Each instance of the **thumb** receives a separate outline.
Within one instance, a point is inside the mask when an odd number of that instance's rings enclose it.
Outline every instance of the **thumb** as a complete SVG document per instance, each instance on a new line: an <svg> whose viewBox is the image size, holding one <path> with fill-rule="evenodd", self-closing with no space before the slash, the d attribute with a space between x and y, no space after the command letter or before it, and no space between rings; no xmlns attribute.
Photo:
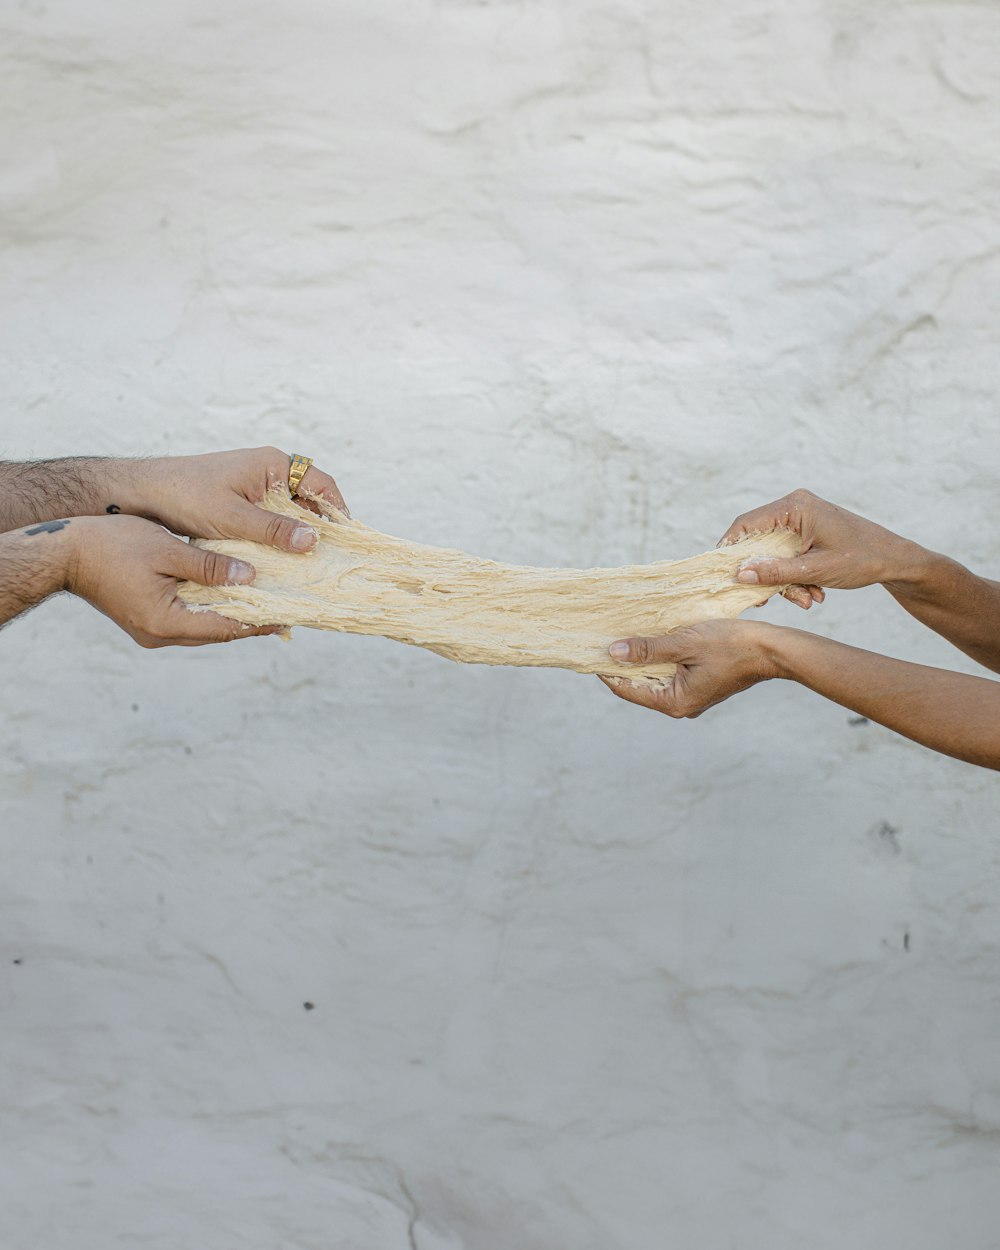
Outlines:
<svg viewBox="0 0 1000 1250"><path fill-rule="evenodd" d="M295 518L270 512L247 501L239 501L227 519L227 537L255 542L289 552L301 554L312 550L318 539L318 533L313 527Z"/></svg>
<svg viewBox="0 0 1000 1250"><path fill-rule="evenodd" d="M736 580L741 584L770 586L787 585L825 585L821 559L815 556L808 555L803 557L784 559L752 559L743 564L738 571Z"/></svg>
<svg viewBox="0 0 1000 1250"><path fill-rule="evenodd" d="M207 586L252 584L256 576L256 570L246 562L228 557L222 554L179 541L171 571L174 576Z"/></svg>
<svg viewBox="0 0 1000 1250"><path fill-rule="evenodd" d="M654 638L640 637L616 641L609 648L609 655L616 661L635 664L680 663L685 657L687 650L678 639L668 636L662 636Z"/></svg>

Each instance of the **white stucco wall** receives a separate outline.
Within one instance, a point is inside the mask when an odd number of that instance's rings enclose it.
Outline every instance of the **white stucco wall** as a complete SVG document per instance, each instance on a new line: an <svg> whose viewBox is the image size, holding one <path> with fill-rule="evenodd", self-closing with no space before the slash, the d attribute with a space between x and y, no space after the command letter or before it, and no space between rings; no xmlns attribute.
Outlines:
<svg viewBox="0 0 1000 1250"><path fill-rule="evenodd" d="M1000 1246L1000 790L996 776L936 756L793 688L762 687L693 723L675 723L616 702L596 681L561 672L461 668L386 641L307 634L208 650L142 653L100 615L64 598L0 635L0 1244L6 1250L230 1250L933 1250ZM22 2L0 14L2 456L189 452L270 442L312 454L338 477L356 514L380 528L513 561L578 564L681 557L709 547L737 512L803 484L986 571L999 569L1000 9L995 3L751 0L371 0ZM973 670L875 590L834 595L808 626L891 654ZM773 603L768 618L803 623L789 604Z"/></svg>

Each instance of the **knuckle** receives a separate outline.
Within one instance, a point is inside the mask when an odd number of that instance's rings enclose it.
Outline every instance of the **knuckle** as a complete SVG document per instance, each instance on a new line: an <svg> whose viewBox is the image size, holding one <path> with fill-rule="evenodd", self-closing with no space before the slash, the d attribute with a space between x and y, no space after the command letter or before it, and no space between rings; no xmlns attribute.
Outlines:
<svg viewBox="0 0 1000 1250"><path fill-rule="evenodd" d="M286 540L289 527L285 517L275 514L268 521L265 528L265 537L267 542L272 545L282 544Z"/></svg>
<svg viewBox="0 0 1000 1250"><path fill-rule="evenodd" d="M648 663L653 659L654 653L653 645L650 639L646 638L638 638L631 641L630 647L635 661L641 663Z"/></svg>
<svg viewBox="0 0 1000 1250"><path fill-rule="evenodd" d="M288 476L289 456L276 447L272 446L267 446L256 449L255 454L257 460L256 471L262 474L268 491L287 481Z"/></svg>
<svg viewBox="0 0 1000 1250"><path fill-rule="evenodd" d="M228 562L217 552L207 552L204 558L203 570L207 579L214 582L226 580L228 573Z"/></svg>

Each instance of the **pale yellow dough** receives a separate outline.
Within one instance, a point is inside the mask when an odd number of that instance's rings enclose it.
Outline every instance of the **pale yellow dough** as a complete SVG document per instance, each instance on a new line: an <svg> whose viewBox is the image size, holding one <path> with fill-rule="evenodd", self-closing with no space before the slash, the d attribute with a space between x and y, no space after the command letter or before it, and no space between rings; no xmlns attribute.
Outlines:
<svg viewBox="0 0 1000 1250"><path fill-rule="evenodd" d="M190 605L213 610L249 625L283 624L382 636L423 647L455 661L496 665L546 666L652 681L672 676L674 664L627 665L611 661L607 649L612 640L633 636L653 636L709 619L732 618L783 588L739 585L734 579L739 564L750 557L787 557L799 551L799 536L784 530L754 537L679 562L581 570L516 567L392 537L328 509L328 518L319 518L280 492L272 492L263 503L268 509L304 520L320 531L314 551L300 556L242 541L204 541L198 545L248 561L258 569L254 586L207 587L183 582L178 593Z"/></svg>

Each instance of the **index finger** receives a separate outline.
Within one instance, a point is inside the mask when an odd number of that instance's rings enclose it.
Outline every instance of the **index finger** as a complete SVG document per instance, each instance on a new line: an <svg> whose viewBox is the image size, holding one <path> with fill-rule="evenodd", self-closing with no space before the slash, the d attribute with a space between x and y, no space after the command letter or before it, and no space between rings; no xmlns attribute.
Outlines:
<svg viewBox="0 0 1000 1250"><path fill-rule="evenodd" d="M287 627L279 625L248 626L212 611L196 610L189 607L176 597L167 608L165 626L173 645L195 646L227 642L248 637L270 635L282 632Z"/></svg>
<svg viewBox="0 0 1000 1250"><path fill-rule="evenodd" d="M608 676L598 674L599 678L617 697L640 706L669 715L673 715L673 695L674 687L673 680L654 686L644 682L636 682L624 677Z"/></svg>
<svg viewBox="0 0 1000 1250"><path fill-rule="evenodd" d="M738 516L718 541L717 546L727 546L751 535L770 533L779 528L793 528L789 523L791 519L789 510L780 508L778 503L763 506Z"/></svg>

